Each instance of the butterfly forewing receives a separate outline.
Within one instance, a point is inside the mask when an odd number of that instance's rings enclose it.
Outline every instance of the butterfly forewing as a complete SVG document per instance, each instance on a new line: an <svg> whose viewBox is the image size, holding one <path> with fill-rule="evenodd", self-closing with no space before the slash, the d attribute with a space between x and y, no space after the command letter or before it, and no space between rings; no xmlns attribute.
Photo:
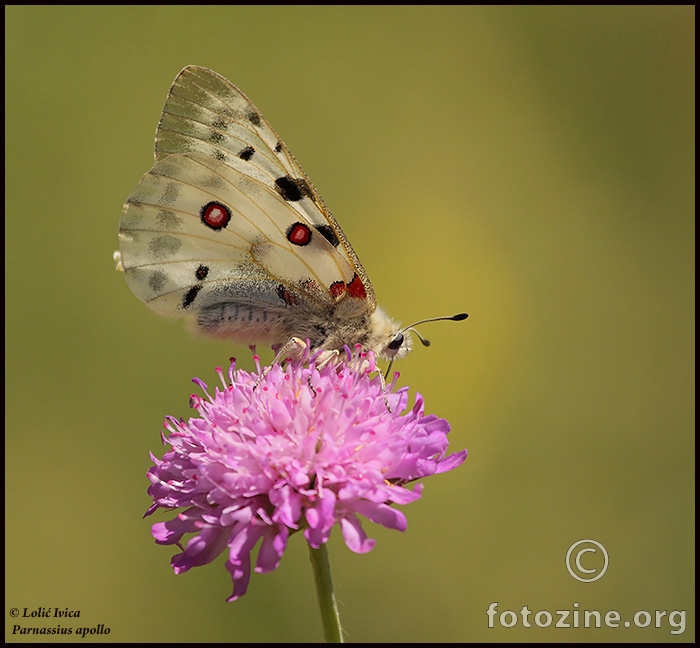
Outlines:
<svg viewBox="0 0 700 648"><path fill-rule="evenodd" d="M264 182L294 209L302 220L317 228L355 270L364 285L368 311L373 310L376 304L374 293L366 273L339 225L292 154L267 121L245 94L223 77L205 68L190 65L177 76L169 92L156 135L156 159L160 160L174 153L200 152L227 164L243 161L247 163L248 174Z"/></svg>

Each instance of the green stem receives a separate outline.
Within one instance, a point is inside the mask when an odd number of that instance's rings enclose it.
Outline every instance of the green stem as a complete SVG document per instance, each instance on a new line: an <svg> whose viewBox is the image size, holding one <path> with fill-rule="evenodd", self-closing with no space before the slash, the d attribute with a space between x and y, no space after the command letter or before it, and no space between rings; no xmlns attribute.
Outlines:
<svg viewBox="0 0 700 648"><path fill-rule="evenodd" d="M321 613L324 632L324 639L326 643L343 643L337 604L333 590L330 566L326 544L322 544L317 550L309 546L310 555Z"/></svg>

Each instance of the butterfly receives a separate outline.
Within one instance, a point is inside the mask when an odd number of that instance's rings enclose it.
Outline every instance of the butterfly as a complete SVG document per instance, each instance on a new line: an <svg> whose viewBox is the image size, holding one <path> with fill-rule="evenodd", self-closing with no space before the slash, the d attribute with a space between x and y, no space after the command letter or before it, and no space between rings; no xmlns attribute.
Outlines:
<svg viewBox="0 0 700 648"><path fill-rule="evenodd" d="M155 137L155 165L143 176L124 204L119 230L120 250L114 256L133 293L153 310L164 315L186 317L198 332L242 343L294 344L333 353L357 345L391 361L411 351L411 337L404 334L414 326L402 328L378 307L373 287L349 240L290 151L246 95L222 76L204 67L187 66L177 75L168 93ZM435 319L465 319L466 313L452 317Z"/></svg>

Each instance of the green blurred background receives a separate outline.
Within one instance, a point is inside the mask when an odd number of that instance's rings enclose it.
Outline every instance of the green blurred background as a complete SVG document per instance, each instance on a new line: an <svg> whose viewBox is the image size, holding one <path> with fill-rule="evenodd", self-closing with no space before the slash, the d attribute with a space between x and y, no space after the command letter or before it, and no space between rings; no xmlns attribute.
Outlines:
<svg viewBox="0 0 700 648"><path fill-rule="evenodd" d="M193 375L214 383L214 369L234 354L251 367L248 349L193 338L177 323L158 318L133 296L111 261L123 201L152 163L153 135L169 85L183 65L212 67L247 92L293 151L350 237L386 310L404 322L467 310L468 322L430 324L421 329L434 343L398 364L402 382L425 396L427 410L452 422L451 447L471 452L463 468L428 481L422 500L403 509L410 525L404 534L366 524L377 545L369 555L353 555L335 532L329 546L344 627L351 641L694 641L694 8L252 7L13 7L6 9L6 608L58 607L81 610L80 621L47 620L44 625L111 627L101 641L317 641L321 631L306 547L296 536L275 573L252 576L250 590L238 603L224 603L232 588L222 560L176 577L169 566L172 548L155 546L146 520L148 451L163 454L159 436L164 415L187 416ZM488 628L485 610L493 601L502 610L617 609L625 621L638 610L687 610L685 634L671 635L668 628L624 629ZM611 558L607 574L596 583L582 584L568 574L563 560L570 544L588 537L603 543ZM33 624L6 614L6 640L15 641L12 623Z"/></svg>

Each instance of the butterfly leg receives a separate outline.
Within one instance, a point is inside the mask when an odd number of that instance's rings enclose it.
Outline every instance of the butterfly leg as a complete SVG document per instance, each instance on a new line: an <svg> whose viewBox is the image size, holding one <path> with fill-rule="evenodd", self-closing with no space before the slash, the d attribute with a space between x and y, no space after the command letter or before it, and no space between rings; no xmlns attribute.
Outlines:
<svg viewBox="0 0 700 648"><path fill-rule="evenodd" d="M292 337L289 341L282 346L277 353L271 365L265 368L261 373L253 388L255 389L264 377L269 371L272 365L280 363L287 359L292 360L298 360L302 358L305 351L308 347L307 343L296 337ZM324 350L317 355L315 363L316 368L320 369L329 363L335 364L340 354L338 350Z"/></svg>
<svg viewBox="0 0 700 648"><path fill-rule="evenodd" d="M387 393L387 386L384 374L379 370L378 375L380 380L382 395L383 393L384 401L387 409L391 414L392 410L386 395Z"/></svg>
<svg viewBox="0 0 700 648"><path fill-rule="evenodd" d="M292 337L289 341L282 346L273 360L273 364L281 363L283 360L288 359L297 360L301 358L307 347L306 342L296 337Z"/></svg>
<svg viewBox="0 0 700 648"><path fill-rule="evenodd" d="M258 388L257 387L270 370L273 364L278 364L287 359L296 360L301 358L307 346L306 342L303 341L299 338L293 337L280 348L270 365L264 368L252 389Z"/></svg>
<svg viewBox="0 0 700 648"><path fill-rule="evenodd" d="M308 347L307 343L296 337L292 337L278 352L273 360L273 364L282 362L284 359L298 360L302 358L304 353ZM315 357L315 366L320 369L330 362L334 365L340 354L338 350L323 350Z"/></svg>
<svg viewBox="0 0 700 648"><path fill-rule="evenodd" d="M320 369L328 363L335 364L339 357L340 353L338 350L323 350L318 356L316 360L316 367Z"/></svg>

